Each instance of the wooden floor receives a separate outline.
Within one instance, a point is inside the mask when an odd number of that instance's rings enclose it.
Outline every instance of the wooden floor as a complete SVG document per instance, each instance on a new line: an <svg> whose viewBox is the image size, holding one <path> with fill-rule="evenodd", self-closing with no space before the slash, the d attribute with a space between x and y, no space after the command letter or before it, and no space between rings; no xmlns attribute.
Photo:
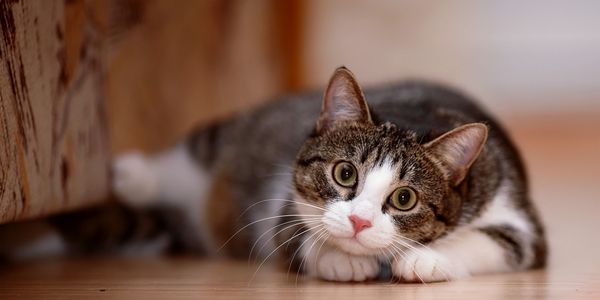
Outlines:
<svg viewBox="0 0 600 300"><path fill-rule="evenodd" d="M228 299L392 299L421 298L456 299L600 299L600 158L600 125L576 124L567 125L562 123L558 126L523 126L514 131L514 136L525 155L532 178L533 194L547 226L551 248L551 260L547 270L521 273L483 276L451 283L417 284L366 283L358 284L339 284L322 282L289 276L283 271L268 267L264 268L251 280L257 266L240 262L204 261L187 258L139 259L82 259L31 264L0 271L0 299L56 299L102 298L141 299L161 298Z"/></svg>

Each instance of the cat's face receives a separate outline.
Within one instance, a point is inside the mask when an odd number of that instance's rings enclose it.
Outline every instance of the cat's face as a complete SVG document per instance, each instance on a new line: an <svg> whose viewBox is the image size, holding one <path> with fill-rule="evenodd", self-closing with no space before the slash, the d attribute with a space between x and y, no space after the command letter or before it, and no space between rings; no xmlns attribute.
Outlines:
<svg viewBox="0 0 600 300"><path fill-rule="evenodd" d="M308 139L297 157L294 179L298 212L306 216L307 226L314 227L313 234L321 228L328 242L344 251L359 255L370 255L375 254L390 255L411 244L427 242L440 236L455 223L460 213L461 202L460 189L456 188L466 175L469 167L476 158L485 140L487 132L485 125L475 124L460 127L425 145L419 144L413 132L401 130L388 123L377 125L371 121L370 113L359 88L351 74L345 69L339 69L332 79L326 93L322 113L314 136Z"/></svg>

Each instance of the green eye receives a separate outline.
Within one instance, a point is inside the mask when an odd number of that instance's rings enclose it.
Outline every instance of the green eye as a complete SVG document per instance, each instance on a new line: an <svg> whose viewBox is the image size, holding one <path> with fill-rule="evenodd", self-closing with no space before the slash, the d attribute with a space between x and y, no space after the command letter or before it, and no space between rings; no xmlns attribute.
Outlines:
<svg viewBox="0 0 600 300"><path fill-rule="evenodd" d="M355 167L351 163L347 162L341 162L336 164L333 170L333 176L335 181L342 186L347 187L351 187L355 185L357 181L357 172Z"/></svg>
<svg viewBox="0 0 600 300"><path fill-rule="evenodd" d="M417 197L416 193L413 189L406 187L402 187L397 189L390 195L389 199L389 203L395 208L402 211L406 211L410 210L416 206L417 202Z"/></svg>

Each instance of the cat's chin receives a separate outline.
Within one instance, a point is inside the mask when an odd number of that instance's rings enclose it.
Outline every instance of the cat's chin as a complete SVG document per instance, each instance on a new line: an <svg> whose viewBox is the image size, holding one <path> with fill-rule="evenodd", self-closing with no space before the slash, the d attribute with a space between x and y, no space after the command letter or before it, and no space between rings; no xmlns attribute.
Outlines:
<svg viewBox="0 0 600 300"><path fill-rule="evenodd" d="M341 250L350 254L357 255L373 255L377 254L381 252L379 248L374 248L366 246L357 239L352 237L352 238L331 237L333 243Z"/></svg>

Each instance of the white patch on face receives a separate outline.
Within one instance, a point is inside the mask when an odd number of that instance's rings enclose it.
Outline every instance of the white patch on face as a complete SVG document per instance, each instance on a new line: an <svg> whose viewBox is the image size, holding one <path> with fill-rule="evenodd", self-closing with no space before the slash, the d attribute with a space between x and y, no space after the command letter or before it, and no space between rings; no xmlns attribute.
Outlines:
<svg viewBox="0 0 600 300"><path fill-rule="evenodd" d="M383 249L388 247L393 241L395 232L395 227L391 217L382 212L382 206L393 189L392 183L394 180L395 172L389 163L384 163L382 166L373 168L366 175L364 183L359 195L350 201L337 201L327 206L322 221L330 235L330 240L340 248L349 253L359 255L366 255L378 253ZM352 214L371 222L372 226L361 231L356 234L349 218Z"/></svg>

